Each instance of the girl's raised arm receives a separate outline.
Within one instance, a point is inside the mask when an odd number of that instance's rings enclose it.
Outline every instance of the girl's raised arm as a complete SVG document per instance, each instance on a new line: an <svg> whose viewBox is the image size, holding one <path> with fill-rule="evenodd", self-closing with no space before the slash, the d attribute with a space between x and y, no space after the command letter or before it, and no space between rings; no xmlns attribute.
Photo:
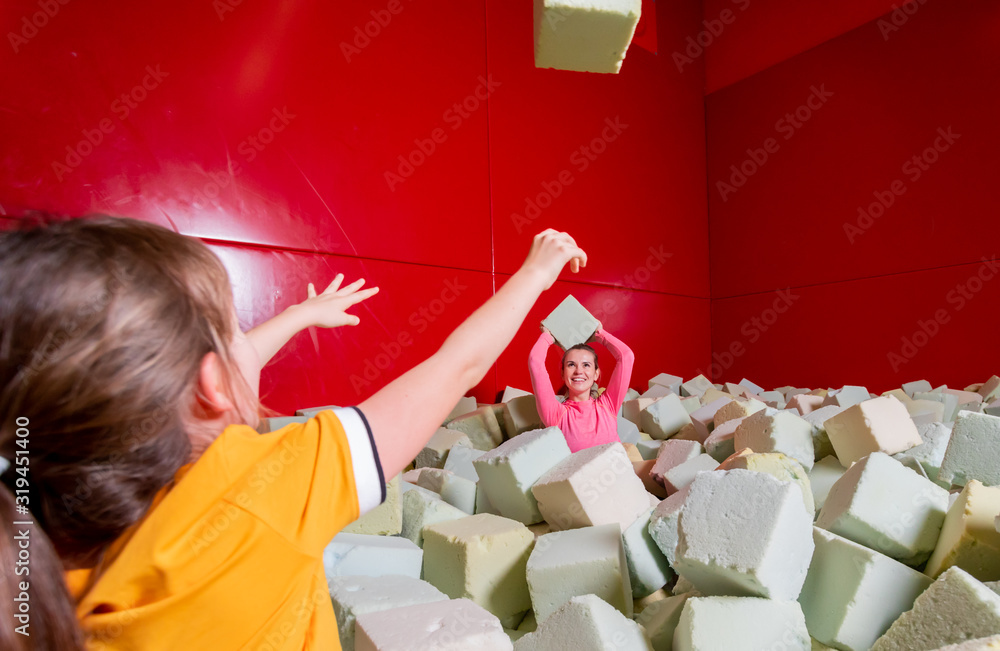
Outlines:
<svg viewBox="0 0 1000 651"><path fill-rule="evenodd" d="M569 235L549 229L536 236L525 262L509 281L457 328L434 355L390 383L359 405L371 428L385 477L390 477L401 471L421 450L461 397L481 380L511 340L539 295L554 283L563 267L570 261L573 273L586 264L586 254Z"/></svg>
<svg viewBox="0 0 1000 651"><path fill-rule="evenodd" d="M616 365L602 398L608 400L612 411L616 413L621 406L627 393L634 363L634 353L626 344L600 327L595 333L594 338L611 352L616 361Z"/></svg>
<svg viewBox="0 0 1000 651"><path fill-rule="evenodd" d="M536 402L536 406L543 423L547 426L557 425L563 408L557 399L550 379L545 367L546 354L550 346L554 343L554 339L549 331L545 328L532 348L529 357L529 371L531 378L532 387Z"/></svg>

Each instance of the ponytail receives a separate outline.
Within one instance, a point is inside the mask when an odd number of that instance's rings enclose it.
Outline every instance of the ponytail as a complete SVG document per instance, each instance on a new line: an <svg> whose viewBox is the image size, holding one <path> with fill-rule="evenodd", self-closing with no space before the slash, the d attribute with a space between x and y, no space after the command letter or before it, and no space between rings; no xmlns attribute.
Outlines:
<svg viewBox="0 0 1000 651"><path fill-rule="evenodd" d="M0 483L0 578L0 615L5 621L0 627L0 648L15 651L84 651L83 639L63 576L63 568L48 538L30 513L19 514L14 496L7 487Z"/></svg>

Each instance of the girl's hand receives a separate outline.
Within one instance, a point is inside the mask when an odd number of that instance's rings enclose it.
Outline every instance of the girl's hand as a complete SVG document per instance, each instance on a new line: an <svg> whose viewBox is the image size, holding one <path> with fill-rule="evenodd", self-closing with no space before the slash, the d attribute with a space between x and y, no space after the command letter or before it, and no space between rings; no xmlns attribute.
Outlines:
<svg viewBox="0 0 1000 651"><path fill-rule="evenodd" d="M296 307L303 312L309 325L328 328L350 325L357 325L361 322L358 316L346 313L347 309L369 298L379 291L378 287L361 290L366 280L360 279L342 288L340 286L344 278L344 274L337 274L333 281L322 293L317 295L314 285L309 282L307 291L308 299Z"/></svg>
<svg viewBox="0 0 1000 651"><path fill-rule="evenodd" d="M548 229L535 236L530 250L526 259L521 268L539 273L546 289L550 288L567 262L569 262L571 271L576 274L581 267L585 267L587 262L587 254L579 247L571 236L563 232Z"/></svg>

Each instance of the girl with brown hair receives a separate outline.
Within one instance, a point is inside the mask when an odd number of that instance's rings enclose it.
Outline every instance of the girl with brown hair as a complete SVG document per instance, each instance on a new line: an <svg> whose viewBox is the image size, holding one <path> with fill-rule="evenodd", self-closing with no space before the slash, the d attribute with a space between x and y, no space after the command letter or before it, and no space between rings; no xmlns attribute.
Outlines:
<svg viewBox="0 0 1000 651"><path fill-rule="evenodd" d="M251 339L239 331L227 276L221 262L202 243L150 224L104 217L0 234L0 456L13 457L15 418L30 419L30 509L70 575L78 617L90 648L338 648L337 632L321 562L323 548L341 528L384 499L384 479L401 471L419 452L461 396L480 381L513 336L539 294L552 285L568 261L575 272L587 257L568 234L548 230L536 236L524 264L501 289L454 331L436 353L354 408L323 412L307 422L262 435L255 433L259 363L306 323L293 313ZM360 299L358 291L324 292L326 313L341 314ZM1 479L10 488L14 478L9 470Z"/></svg>

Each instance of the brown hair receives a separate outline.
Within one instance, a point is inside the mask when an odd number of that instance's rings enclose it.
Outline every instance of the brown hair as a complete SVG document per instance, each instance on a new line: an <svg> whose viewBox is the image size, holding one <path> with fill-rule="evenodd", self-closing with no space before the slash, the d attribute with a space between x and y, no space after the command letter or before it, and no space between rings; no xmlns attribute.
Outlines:
<svg viewBox="0 0 1000 651"><path fill-rule="evenodd" d="M0 610L10 623L0 626L0 648L12 651L83 651L82 638L63 577L60 561L47 538L36 525L17 525L12 523L31 520L31 516L15 513L15 498L8 489L0 484L0 574ZM24 635L16 630L23 627Z"/></svg>
<svg viewBox="0 0 1000 651"><path fill-rule="evenodd" d="M227 274L219 259L201 242L151 224L118 218L102 217L49 223L0 234L0 454L13 458L15 419L30 421L30 508L67 567L92 567L106 547L144 516L157 492L169 483L191 452L184 419L194 406L196 381L202 358L211 351L219 355L225 369L235 369L227 349L233 335L232 296ZM15 480L10 470L2 476L9 487ZM239 373L228 370L229 380L242 381Z"/></svg>

